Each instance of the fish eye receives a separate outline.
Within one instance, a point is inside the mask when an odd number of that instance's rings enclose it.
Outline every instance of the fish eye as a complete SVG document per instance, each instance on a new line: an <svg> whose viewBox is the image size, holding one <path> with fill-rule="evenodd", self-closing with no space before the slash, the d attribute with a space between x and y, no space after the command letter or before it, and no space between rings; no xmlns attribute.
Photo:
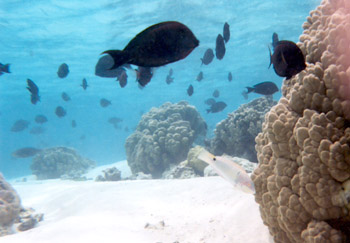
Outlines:
<svg viewBox="0 0 350 243"><path fill-rule="evenodd" d="M213 161L216 161L216 157L213 157Z"/></svg>

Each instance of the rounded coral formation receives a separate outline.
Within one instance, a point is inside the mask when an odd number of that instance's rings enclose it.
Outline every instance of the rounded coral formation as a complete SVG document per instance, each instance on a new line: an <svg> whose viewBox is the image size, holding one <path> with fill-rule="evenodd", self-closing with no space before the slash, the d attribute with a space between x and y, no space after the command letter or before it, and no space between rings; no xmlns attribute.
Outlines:
<svg viewBox="0 0 350 243"><path fill-rule="evenodd" d="M252 175L256 190L255 200L260 204L260 210L263 221L268 227L276 242L350 242L350 236L350 135L350 21L350 0L324 0L316 10L310 12L307 22L303 25L304 31L298 44L305 56L308 64L306 69L292 78L284 81L282 99L266 115L263 130L256 138L259 165Z"/></svg>
<svg viewBox="0 0 350 243"><path fill-rule="evenodd" d="M272 100L272 97L266 97L257 98L250 102L242 105L235 111L229 114L227 118L218 123L214 132L215 136L211 142L211 148L209 149L213 154L218 155L226 154L239 157L245 158L251 161L257 161L255 146L255 138L261 130L265 115L276 102Z"/></svg>
<svg viewBox="0 0 350 243"><path fill-rule="evenodd" d="M21 209L21 204L19 196L9 183L6 182L1 173L0 174L0 236L2 236L11 233L10 228L18 217Z"/></svg>
<svg viewBox="0 0 350 243"><path fill-rule="evenodd" d="M186 102L183 101L172 105L169 101L158 108L153 108L147 113L143 115L134 133L127 138L125 145L128 164L133 174L140 172L151 174L155 178L160 178L163 172L172 164L177 164L186 159L189 150L196 139L205 138L207 127L205 122L201 117L197 110Z"/></svg>
<svg viewBox="0 0 350 243"><path fill-rule="evenodd" d="M74 149L65 147L54 147L52 148L44 149L35 156L32 161L31 168L33 174L37 176L38 179L52 179L59 178L64 175L71 177L78 177L87 172L87 170L95 165L93 161L84 158L79 155Z"/></svg>

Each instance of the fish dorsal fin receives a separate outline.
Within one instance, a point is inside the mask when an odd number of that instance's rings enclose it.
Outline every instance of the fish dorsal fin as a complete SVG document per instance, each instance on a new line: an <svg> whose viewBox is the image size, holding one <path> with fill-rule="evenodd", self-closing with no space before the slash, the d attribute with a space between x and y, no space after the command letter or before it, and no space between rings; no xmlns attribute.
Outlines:
<svg viewBox="0 0 350 243"><path fill-rule="evenodd" d="M272 61L272 55L271 50L268 44L269 53L270 57L270 63L268 69L271 67Z"/></svg>

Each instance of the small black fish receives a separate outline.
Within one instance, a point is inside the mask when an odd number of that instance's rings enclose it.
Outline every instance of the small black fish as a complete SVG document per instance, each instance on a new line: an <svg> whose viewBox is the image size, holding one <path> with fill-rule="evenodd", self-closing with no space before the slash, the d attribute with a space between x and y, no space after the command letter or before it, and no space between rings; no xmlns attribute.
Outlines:
<svg viewBox="0 0 350 243"><path fill-rule="evenodd" d="M230 38L230 32L229 25L226 21L223 28L223 37L226 44L229 40Z"/></svg>
<svg viewBox="0 0 350 243"><path fill-rule="evenodd" d="M226 50L224 40L221 34L220 33L217 37L216 42L216 58L220 60L223 59Z"/></svg>
<svg viewBox="0 0 350 243"><path fill-rule="evenodd" d="M204 103L211 106L212 105L217 102L215 100L214 98L208 98L207 101L206 99Z"/></svg>
<svg viewBox="0 0 350 243"><path fill-rule="evenodd" d="M232 73L230 71L228 74L228 81L231 82L233 78L232 75Z"/></svg>
<svg viewBox="0 0 350 243"><path fill-rule="evenodd" d="M45 132L45 128L41 126L38 126L31 128L32 129L28 132L31 134L37 135L42 134Z"/></svg>
<svg viewBox="0 0 350 243"><path fill-rule="evenodd" d="M125 69L124 68L120 68L123 70L118 74L117 79L119 82L121 88L125 87L127 83L127 77L128 77Z"/></svg>
<svg viewBox="0 0 350 243"><path fill-rule="evenodd" d="M201 71L197 76L196 80L199 82L203 79L203 72Z"/></svg>
<svg viewBox="0 0 350 243"><path fill-rule="evenodd" d="M112 124L116 124L121 122L124 121L120 118L116 117L112 117L108 119L108 122Z"/></svg>
<svg viewBox="0 0 350 243"><path fill-rule="evenodd" d="M195 47L199 46L199 42L189 28L181 23L173 21L167 21L169 22L164 22L153 25L147 28L135 36L122 51L118 50L108 50L103 52L102 54L108 54L113 58L114 64L110 69L114 69L126 63L144 67L158 67L183 59L189 55Z"/></svg>
<svg viewBox="0 0 350 243"><path fill-rule="evenodd" d="M191 95L194 93L194 89L192 85L189 85L188 90L187 88L187 93L189 96L193 96Z"/></svg>
<svg viewBox="0 0 350 243"><path fill-rule="evenodd" d="M67 93L63 92L62 92L61 96L64 101L70 101L71 99L69 95Z"/></svg>
<svg viewBox="0 0 350 243"><path fill-rule="evenodd" d="M279 41L278 34L274 32L272 36L272 43L273 51L274 49L277 45L277 44Z"/></svg>
<svg viewBox="0 0 350 243"><path fill-rule="evenodd" d="M15 122L12 126L11 128L11 132L19 132L24 130L29 126L30 122L26 120L20 119L16 121Z"/></svg>
<svg viewBox="0 0 350 243"><path fill-rule="evenodd" d="M168 75L171 76L173 75L173 70L174 69L170 68Z"/></svg>
<svg viewBox="0 0 350 243"><path fill-rule="evenodd" d="M39 124L42 124L47 122L48 120L46 116L42 115L37 115L35 118L35 122Z"/></svg>
<svg viewBox="0 0 350 243"><path fill-rule="evenodd" d="M42 151L41 149L37 149L32 147L25 147L20 149L19 149L13 152L12 153L11 155L15 158L26 158L34 156L41 151Z"/></svg>
<svg viewBox="0 0 350 243"><path fill-rule="evenodd" d="M275 83L267 81L266 82L262 82L257 84L252 87L246 87L247 89L247 94L253 92L258 94L267 95L271 95L278 91L280 91L279 90Z"/></svg>
<svg viewBox="0 0 350 243"><path fill-rule="evenodd" d="M11 73L10 70L10 64L4 64L0 63L0 76L4 73Z"/></svg>
<svg viewBox="0 0 350 243"><path fill-rule="evenodd" d="M221 95L220 94L219 90L215 89L217 90L214 90L213 95L212 93L213 97L217 98Z"/></svg>
<svg viewBox="0 0 350 243"><path fill-rule="evenodd" d="M67 77L67 76L69 73L69 68L67 64L66 63L62 63L59 67L57 73L57 74L59 78L63 78Z"/></svg>
<svg viewBox="0 0 350 243"><path fill-rule="evenodd" d="M137 82L143 87L145 87L146 84L148 84L153 76L153 72L151 68L149 67L145 67L139 66L137 70L135 70L137 75Z"/></svg>
<svg viewBox="0 0 350 243"><path fill-rule="evenodd" d="M81 85L84 90L86 90L88 86L87 81L85 78L82 80L82 84Z"/></svg>
<svg viewBox="0 0 350 243"><path fill-rule="evenodd" d="M106 107L110 105L111 105L111 101L108 100L104 98L103 97L100 101L101 108L102 107Z"/></svg>
<svg viewBox="0 0 350 243"><path fill-rule="evenodd" d="M282 40L283 41L278 41L274 49L274 52L271 56L271 51L269 48L270 56L270 67L273 63L273 67L277 75L281 77L286 77L286 79L289 79L306 68L305 59L301 50L295 43L290 41Z"/></svg>
<svg viewBox="0 0 350 243"><path fill-rule="evenodd" d="M37 86L32 80L28 79L27 78L27 83L28 87L27 88L31 94L31 102L32 104L36 104L39 100L40 102L39 89Z"/></svg>
<svg viewBox="0 0 350 243"><path fill-rule="evenodd" d="M71 123L72 128L75 128L77 125L76 121L74 120L72 120Z"/></svg>
<svg viewBox="0 0 350 243"><path fill-rule="evenodd" d="M205 53L203 57L202 59L201 57L202 64L203 64L207 65L211 63L214 57L214 53L212 49L210 48L208 48Z"/></svg>
<svg viewBox="0 0 350 243"><path fill-rule="evenodd" d="M211 105L210 109L207 109L207 113L217 113L225 109L227 105L226 103L219 101L221 102L217 102Z"/></svg>
<svg viewBox="0 0 350 243"><path fill-rule="evenodd" d="M55 114L60 118L64 117L66 115L66 111L63 107L59 106L57 108L56 106L55 113Z"/></svg>
<svg viewBox="0 0 350 243"><path fill-rule="evenodd" d="M174 79L174 78L169 75L167 75L166 80L166 82L168 85L172 83Z"/></svg>

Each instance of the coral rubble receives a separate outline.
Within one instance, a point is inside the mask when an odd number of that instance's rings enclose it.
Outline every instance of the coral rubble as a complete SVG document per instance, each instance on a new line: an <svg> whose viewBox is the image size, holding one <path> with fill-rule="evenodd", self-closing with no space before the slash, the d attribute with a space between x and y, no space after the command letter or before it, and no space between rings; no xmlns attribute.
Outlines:
<svg viewBox="0 0 350 243"><path fill-rule="evenodd" d="M33 174L37 176L38 179L53 179L62 177L65 178L70 178L74 175L74 178L79 178L82 174L86 173L88 169L94 166L95 164L94 162L88 159L81 157L74 149L65 147L54 147L52 148L44 149L35 156L32 161L31 168Z"/></svg>
<svg viewBox="0 0 350 243"><path fill-rule="evenodd" d="M259 203L262 218L276 242L350 242L350 234L350 123L350 0L323 0L321 5L315 10L311 12L303 26L304 31L298 44L305 56L308 64L306 69L289 80L285 80L282 90L283 95L278 104L271 109L266 116L262 132L256 137L259 165L252 175L256 190L255 200Z"/></svg>
<svg viewBox="0 0 350 243"><path fill-rule="evenodd" d="M211 143L211 147L209 150L216 155L221 155L225 153L229 155L245 158L251 161L257 161L255 146L255 138L261 130L265 115L276 102L272 100L272 97L265 96L260 98L255 99L247 104L243 104L235 111L229 114L227 118L218 123L214 132L215 136Z"/></svg>
<svg viewBox="0 0 350 243"><path fill-rule="evenodd" d="M134 133L127 138L125 145L128 164L133 174L140 172L148 174L152 174L153 178L160 178L163 172L173 164L177 164L186 159L189 150L196 139L204 138L207 128L205 121L201 117L197 110L186 102L183 101L176 104L168 102L157 108L153 108L147 113L143 115Z"/></svg>

